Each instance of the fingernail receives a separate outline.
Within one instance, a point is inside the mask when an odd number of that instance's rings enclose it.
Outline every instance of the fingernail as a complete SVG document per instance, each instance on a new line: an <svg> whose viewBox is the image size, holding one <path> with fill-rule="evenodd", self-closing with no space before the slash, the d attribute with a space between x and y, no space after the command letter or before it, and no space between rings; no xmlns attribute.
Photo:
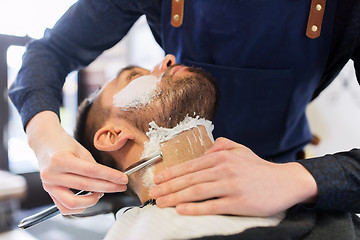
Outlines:
<svg viewBox="0 0 360 240"><path fill-rule="evenodd" d="M160 188L156 187L155 187L150 191L150 195L155 198L161 195L161 191Z"/></svg>
<svg viewBox="0 0 360 240"><path fill-rule="evenodd" d="M127 184L128 182L128 178L120 178L119 181L120 184Z"/></svg>
<svg viewBox="0 0 360 240"><path fill-rule="evenodd" d="M102 194L100 194L98 198L100 199L101 198L105 195L104 194L103 192Z"/></svg>
<svg viewBox="0 0 360 240"><path fill-rule="evenodd" d="M163 182L164 177L163 176L162 174L159 174L155 176L154 181L155 183L159 183Z"/></svg>

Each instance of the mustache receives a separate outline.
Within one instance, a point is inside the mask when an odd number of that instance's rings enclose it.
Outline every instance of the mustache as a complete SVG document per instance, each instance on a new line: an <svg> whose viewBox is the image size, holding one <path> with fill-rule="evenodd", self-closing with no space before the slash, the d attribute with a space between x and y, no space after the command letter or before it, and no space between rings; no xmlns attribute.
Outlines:
<svg viewBox="0 0 360 240"><path fill-rule="evenodd" d="M169 66L167 70L165 71L172 71L170 70L178 66L184 66L185 68L185 65L178 63L177 62L176 64Z"/></svg>
<svg viewBox="0 0 360 240"><path fill-rule="evenodd" d="M196 80L198 78L203 78L215 86L217 102L220 95L219 86L216 79L208 72L205 70L201 68L193 66L188 66L178 63L175 64L170 66L165 72L162 77L164 80L165 78L167 82L171 82L170 80L171 78L170 73L172 69L178 66L182 66L187 68L185 69L189 72L193 73L192 76L189 76L185 78Z"/></svg>
<svg viewBox="0 0 360 240"><path fill-rule="evenodd" d="M185 69L189 72L199 74L200 76L208 78L209 77L209 73L208 73L204 70L200 68L192 66L188 66L178 63L175 64L170 66L169 66L167 70L165 72L163 76L168 76L173 68L177 67L178 66L182 66L187 68Z"/></svg>

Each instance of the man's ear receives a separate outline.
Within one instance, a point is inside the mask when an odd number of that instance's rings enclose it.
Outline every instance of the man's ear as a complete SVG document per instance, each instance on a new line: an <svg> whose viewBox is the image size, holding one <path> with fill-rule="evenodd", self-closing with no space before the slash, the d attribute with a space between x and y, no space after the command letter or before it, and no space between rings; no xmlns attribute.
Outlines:
<svg viewBox="0 0 360 240"><path fill-rule="evenodd" d="M130 140L134 139L134 135L128 131L123 129L116 129L112 127L106 126L97 131L94 136L94 145L98 150L103 151L115 151L120 149L126 144L128 140Z"/></svg>

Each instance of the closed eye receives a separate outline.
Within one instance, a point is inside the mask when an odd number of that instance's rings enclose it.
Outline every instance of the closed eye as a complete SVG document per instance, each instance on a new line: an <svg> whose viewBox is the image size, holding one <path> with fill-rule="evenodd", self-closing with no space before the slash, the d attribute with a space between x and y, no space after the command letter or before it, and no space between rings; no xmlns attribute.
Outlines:
<svg viewBox="0 0 360 240"><path fill-rule="evenodd" d="M127 78L127 81L130 82L135 79L142 76L143 75L138 72L134 71L130 73Z"/></svg>

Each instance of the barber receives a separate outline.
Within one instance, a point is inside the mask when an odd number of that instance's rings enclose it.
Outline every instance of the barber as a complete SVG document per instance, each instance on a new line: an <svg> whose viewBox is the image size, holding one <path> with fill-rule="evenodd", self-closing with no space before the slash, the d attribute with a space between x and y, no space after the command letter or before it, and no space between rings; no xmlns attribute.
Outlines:
<svg viewBox="0 0 360 240"><path fill-rule="evenodd" d="M77 213L97 202L104 192L120 192L126 189L127 177L120 172L97 164L89 153L64 131L59 122L59 110L62 86L68 73L89 64L104 51L120 41L139 17L146 14L149 25L156 40L166 52L175 55L178 62L203 68L213 74L218 80L222 95L214 122L216 138L222 136L204 156L184 165L177 170L169 169L154 178L159 185L151 191L159 206L177 206L178 212L186 214L209 214L220 213L265 216L284 210L296 204L307 203L312 208L359 212L360 186L360 153L359 149L306 160L297 160L297 156L312 139L305 113L306 106L315 97L333 80L349 59L353 59L356 70L360 69L359 33L360 26L355 24L360 14L354 10L360 7L359 1L259 1L171 0L130 0L126 1L96 0L80 0L65 13L52 30L47 30L43 38L32 42L28 45L18 77L8 93L21 115L30 145L38 157L44 188L50 195L63 214ZM83 189L95 193L87 196L74 196L68 188Z"/></svg>

